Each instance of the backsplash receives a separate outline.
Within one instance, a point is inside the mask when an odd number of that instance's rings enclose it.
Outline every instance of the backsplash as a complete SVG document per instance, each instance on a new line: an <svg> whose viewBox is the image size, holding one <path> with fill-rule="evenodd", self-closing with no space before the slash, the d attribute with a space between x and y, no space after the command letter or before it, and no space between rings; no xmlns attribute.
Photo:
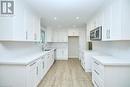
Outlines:
<svg viewBox="0 0 130 87"><path fill-rule="evenodd" d="M11 58L19 56L30 55L34 53L40 52L41 50L41 45L37 44L38 43L25 42L21 43L23 42L0 42L0 56L1 54L0 58Z"/></svg>
<svg viewBox="0 0 130 87"><path fill-rule="evenodd" d="M68 43L64 42L58 42L60 43L56 42L49 42L48 44L47 42L47 47L52 48L68 48Z"/></svg>
<svg viewBox="0 0 130 87"><path fill-rule="evenodd" d="M109 54L113 56L115 56L121 58L130 58L130 41L115 41L111 42L93 42L93 50L100 52Z"/></svg>

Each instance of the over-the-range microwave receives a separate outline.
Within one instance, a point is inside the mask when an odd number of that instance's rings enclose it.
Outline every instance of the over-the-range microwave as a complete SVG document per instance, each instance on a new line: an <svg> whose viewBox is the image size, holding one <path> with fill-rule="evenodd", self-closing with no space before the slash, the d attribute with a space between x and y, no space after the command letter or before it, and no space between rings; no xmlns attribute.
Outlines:
<svg viewBox="0 0 130 87"><path fill-rule="evenodd" d="M95 29L90 31L90 40L96 41L97 40L102 40L102 26L100 26L96 28Z"/></svg>

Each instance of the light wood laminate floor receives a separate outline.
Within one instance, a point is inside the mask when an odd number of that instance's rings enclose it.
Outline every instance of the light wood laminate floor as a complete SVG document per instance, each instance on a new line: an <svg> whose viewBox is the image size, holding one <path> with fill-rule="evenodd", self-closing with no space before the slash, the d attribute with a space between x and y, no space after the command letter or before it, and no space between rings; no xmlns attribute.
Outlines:
<svg viewBox="0 0 130 87"><path fill-rule="evenodd" d="M84 71L81 66L80 63L81 62L77 59L70 59L67 61L56 61L55 64L54 64L46 75L41 82L38 87L93 87L92 84L91 77L89 73L84 72Z"/></svg>

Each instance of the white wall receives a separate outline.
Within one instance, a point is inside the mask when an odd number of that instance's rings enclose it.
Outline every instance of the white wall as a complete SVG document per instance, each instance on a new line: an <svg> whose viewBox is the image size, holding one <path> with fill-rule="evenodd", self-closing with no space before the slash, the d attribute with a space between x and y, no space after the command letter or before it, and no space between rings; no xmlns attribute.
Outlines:
<svg viewBox="0 0 130 87"><path fill-rule="evenodd" d="M97 51L98 52L106 53L117 57L124 58L130 58L130 41L115 41L111 42L93 42L93 50Z"/></svg>
<svg viewBox="0 0 130 87"><path fill-rule="evenodd" d="M0 58L10 58L17 57L21 56L19 57L29 55L33 55L34 53L41 52L41 45L37 44L38 43L24 42L0 42Z"/></svg>

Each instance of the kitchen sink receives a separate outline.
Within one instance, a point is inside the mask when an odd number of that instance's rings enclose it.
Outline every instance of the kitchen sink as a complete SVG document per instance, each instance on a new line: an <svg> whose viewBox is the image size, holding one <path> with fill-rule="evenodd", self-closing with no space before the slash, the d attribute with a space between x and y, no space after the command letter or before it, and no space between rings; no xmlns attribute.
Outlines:
<svg viewBox="0 0 130 87"><path fill-rule="evenodd" d="M43 51L50 51L52 49L46 49Z"/></svg>

